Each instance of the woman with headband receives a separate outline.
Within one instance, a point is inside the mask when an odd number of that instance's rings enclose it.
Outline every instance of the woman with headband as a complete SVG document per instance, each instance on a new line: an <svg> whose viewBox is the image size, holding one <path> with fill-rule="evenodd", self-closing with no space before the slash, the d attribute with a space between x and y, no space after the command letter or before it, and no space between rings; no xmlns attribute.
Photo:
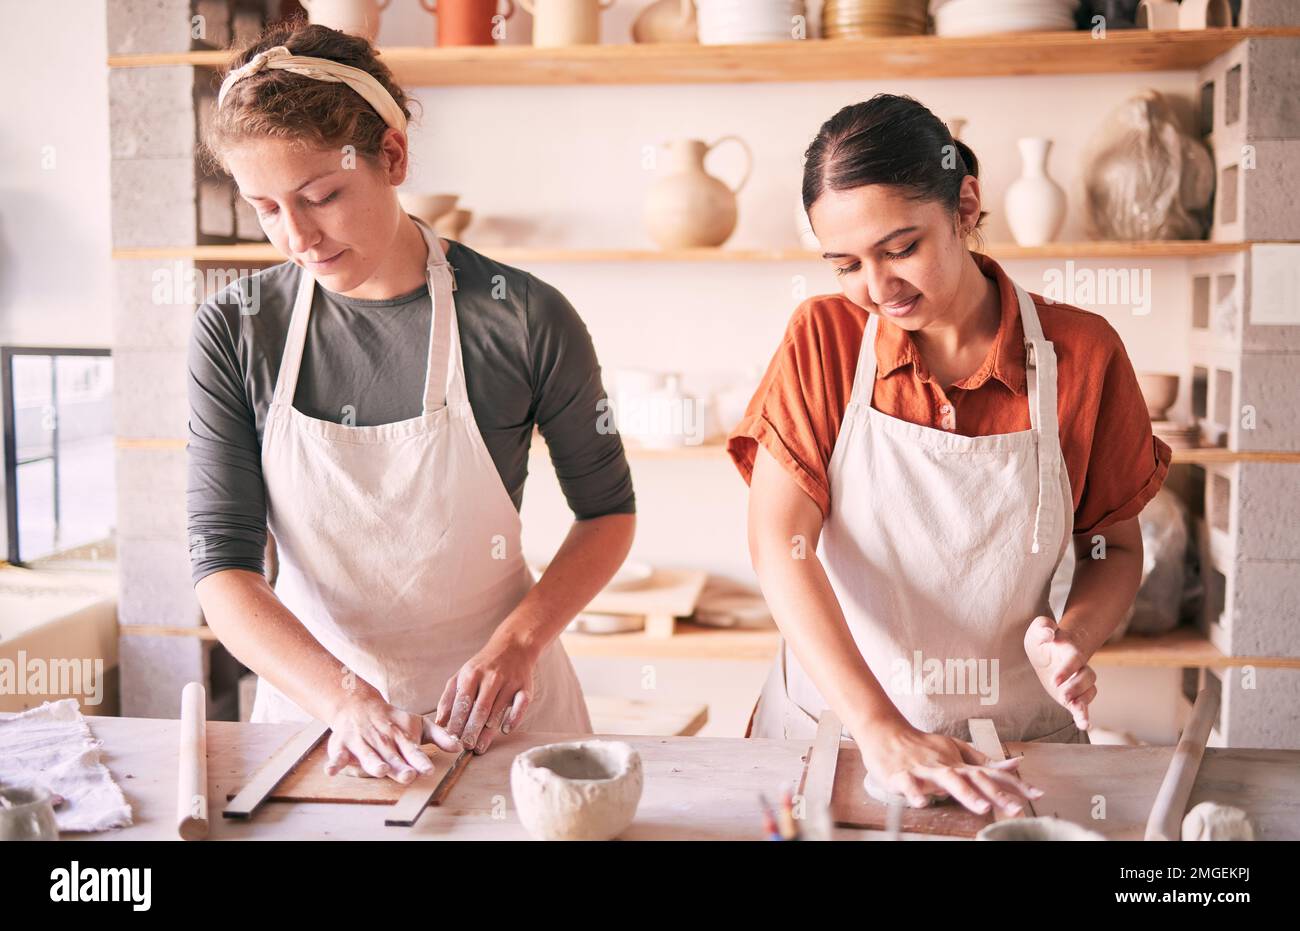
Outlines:
<svg viewBox="0 0 1300 931"><path fill-rule="evenodd" d="M400 209L395 191L408 174L408 99L366 41L321 26L298 24L272 30L241 54L225 79L203 144L214 162L229 171L271 242L290 260L239 281L199 308L190 345L189 519L194 586L208 623L229 651L259 675L253 721L320 720L330 725L328 771L350 767L406 783L432 766L418 745L427 738L446 750L487 750L496 735L520 729L590 734L585 699L557 635L613 575L630 549L635 517L630 473L618 435L598 429L604 398L597 359L583 322L555 287L446 239ZM542 431L575 522L542 578L535 584L521 552L519 515L534 425ZM274 589L263 574L268 527L279 558Z"/></svg>

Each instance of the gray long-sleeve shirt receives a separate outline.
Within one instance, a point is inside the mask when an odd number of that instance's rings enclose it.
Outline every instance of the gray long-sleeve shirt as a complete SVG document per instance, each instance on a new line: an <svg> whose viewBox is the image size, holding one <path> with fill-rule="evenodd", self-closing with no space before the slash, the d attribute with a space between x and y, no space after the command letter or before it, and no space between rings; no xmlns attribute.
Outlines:
<svg viewBox="0 0 1300 931"><path fill-rule="evenodd" d="M618 434L598 430L605 397L599 366L589 334L575 310L557 289L521 270L494 261L453 240L446 253L456 275L455 303L470 406L500 477L517 508L521 506L534 424L543 434L566 501L579 520L636 510L630 472ZM189 344L188 518L193 583L216 571L233 567L263 572L267 516L260 450L266 415L275 386L301 270L288 261L237 281L198 308ZM421 413L432 309L428 286L388 300L360 300L330 292L317 283L293 407L311 417L365 427L408 419Z"/></svg>

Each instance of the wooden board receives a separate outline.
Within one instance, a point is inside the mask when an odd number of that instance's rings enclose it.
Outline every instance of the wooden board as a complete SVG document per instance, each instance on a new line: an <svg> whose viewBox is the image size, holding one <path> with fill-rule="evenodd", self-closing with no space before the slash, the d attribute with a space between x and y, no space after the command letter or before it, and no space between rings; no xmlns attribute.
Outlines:
<svg viewBox="0 0 1300 931"><path fill-rule="evenodd" d="M1024 756L1018 771L1025 781L1045 792L1034 804L1038 817L1052 816L1070 821L1114 839L1141 840L1145 825L1174 748L1006 742L1008 756ZM832 818L837 826L885 830L888 807L868 797L862 783L866 773L856 744L846 741L841 743L831 807ZM978 815L950 800L926 809L903 808L901 830L905 832L971 837L994 820L991 814Z"/></svg>
<svg viewBox="0 0 1300 931"><path fill-rule="evenodd" d="M351 803L383 805L396 803L409 788L387 777L377 778L351 776L342 774L330 776L325 773L324 766L327 756L327 745L322 743L303 759L272 791L266 801L337 803ZM441 751L431 743L421 747L434 764L435 769L429 776L434 786L451 766L457 755Z"/></svg>
<svg viewBox="0 0 1300 931"><path fill-rule="evenodd" d="M698 733L708 720L708 705L700 703L666 702L588 695L585 699L595 734L610 735L688 736Z"/></svg>

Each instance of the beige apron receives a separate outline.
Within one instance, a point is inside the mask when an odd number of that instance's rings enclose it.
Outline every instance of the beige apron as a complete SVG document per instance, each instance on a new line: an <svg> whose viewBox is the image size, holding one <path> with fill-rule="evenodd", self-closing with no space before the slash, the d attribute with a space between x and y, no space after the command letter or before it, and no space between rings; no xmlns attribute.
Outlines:
<svg viewBox="0 0 1300 931"><path fill-rule="evenodd" d="M309 417L293 407L316 281L303 270L263 438L261 457L268 504L268 525L278 545L280 566L275 591L281 601L340 663L340 676L353 674L376 687L391 704L418 715L434 711L447 681L480 649L533 583L521 550L521 521L478 430L468 398L453 293L455 282L436 234L416 220L429 248L427 274L433 306L422 414L407 420L374 426L351 426ZM544 651L535 670L534 693L521 730L591 733L591 724L578 680L558 639ZM259 678L252 721L307 720L308 716L265 678Z"/></svg>
<svg viewBox="0 0 1300 931"><path fill-rule="evenodd" d="M913 727L969 741L968 718L992 718L1003 741L1087 742L1067 710L1046 694L1023 648L1024 633L1036 615L1052 615L1048 600L1051 578L1071 539L1073 516L1071 490L1059 443L1055 352L1044 336L1032 299L1016 286L1027 349L1027 388L1032 430L1000 435L968 437L891 417L870 407L877 369L875 346L878 318L872 314L865 332L850 399L829 466L831 513L824 523L818 551L857 647L890 698ZM753 716L753 737L811 738L825 700L783 640Z"/></svg>

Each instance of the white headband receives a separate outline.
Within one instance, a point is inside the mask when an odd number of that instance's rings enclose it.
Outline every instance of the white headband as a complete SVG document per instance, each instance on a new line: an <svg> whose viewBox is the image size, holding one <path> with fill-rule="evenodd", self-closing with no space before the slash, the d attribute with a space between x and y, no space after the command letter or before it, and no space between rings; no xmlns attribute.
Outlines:
<svg viewBox="0 0 1300 931"><path fill-rule="evenodd" d="M316 80L346 84L366 100L389 126L404 132L407 125L406 117L390 93L369 72L328 59L293 55L286 46L276 46L259 53L246 64L228 73L219 91L217 103L219 109L231 87L242 79L268 68L287 70Z"/></svg>

